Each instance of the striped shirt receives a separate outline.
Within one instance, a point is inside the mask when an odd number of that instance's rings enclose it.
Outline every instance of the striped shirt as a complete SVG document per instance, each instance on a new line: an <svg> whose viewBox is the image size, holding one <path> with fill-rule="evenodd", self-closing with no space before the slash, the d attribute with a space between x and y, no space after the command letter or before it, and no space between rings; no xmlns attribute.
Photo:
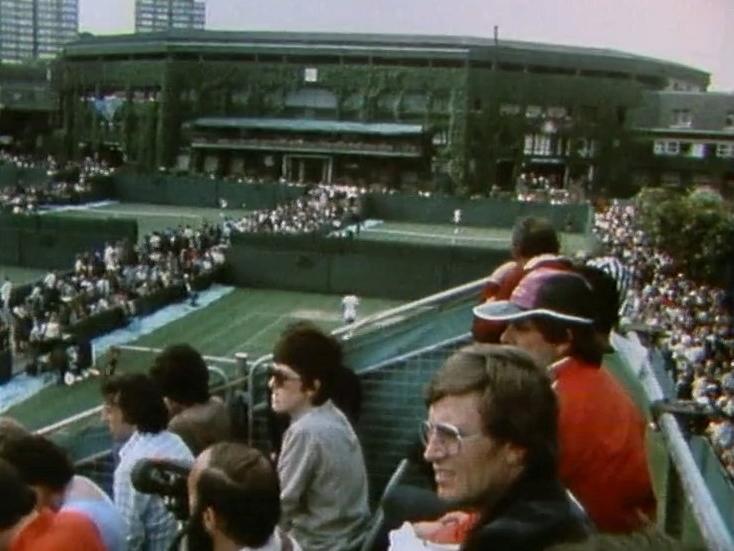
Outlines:
<svg viewBox="0 0 734 551"><path fill-rule="evenodd" d="M169 459L188 465L193 463L193 455L180 437L165 430L156 434L135 432L120 450L120 462L114 473L113 489L114 501L126 523L128 532L127 539L128 551L166 551L177 533L177 523L175 518L166 508L161 497L139 493L132 485L131 476L132 469L139 460L146 458Z"/></svg>
<svg viewBox="0 0 734 551"><path fill-rule="evenodd" d="M587 265L594 267L606 273L614 279L619 297L620 307L620 316L624 311L624 305L627 294L632 284L633 274L620 260L613 256L605 256L591 259L587 262Z"/></svg>

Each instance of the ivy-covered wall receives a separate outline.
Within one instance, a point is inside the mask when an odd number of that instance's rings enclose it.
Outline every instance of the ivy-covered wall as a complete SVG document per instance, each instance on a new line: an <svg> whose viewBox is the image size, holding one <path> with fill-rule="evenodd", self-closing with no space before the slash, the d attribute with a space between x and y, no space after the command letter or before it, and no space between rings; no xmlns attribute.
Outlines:
<svg viewBox="0 0 734 551"><path fill-rule="evenodd" d="M576 142L581 139L596 141L597 148L593 158L584 159L574 147L564 159L573 174L592 163L596 171L595 185L599 188L616 189L627 176L628 149L630 134L625 125L630 109L640 102L643 88L639 82L628 80L593 78L576 75L547 75L476 69L469 74L469 129L471 146L467 154L475 161L475 169L469 173L469 186L476 191L485 191L497 182L497 160L512 160L517 175L524 159L524 139L526 135L543 133L547 119L543 117L528 118L527 106L536 106L542 109L558 107L565 109L568 114L562 121L554 121L553 135ZM502 106L517 106L517 114L503 114Z"/></svg>
<svg viewBox="0 0 734 551"><path fill-rule="evenodd" d="M79 143L89 143L94 150L106 141L119 141L129 160L148 168L172 165L183 143L181 125L187 121L204 116L303 117L370 122L395 122L424 124L433 133L439 133L445 138L434 149L436 172L447 172L454 182L464 182L466 163L466 91L468 70L464 68L405 67L370 65L315 65L318 75L315 82L305 82L303 64L195 60L90 62L68 60L63 63L63 82L64 130L69 154L74 154ZM309 89L332 93L336 100L333 108L294 110L286 104L290 94ZM112 125L101 119L90 99L108 94L125 95L125 103L117 110Z"/></svg>

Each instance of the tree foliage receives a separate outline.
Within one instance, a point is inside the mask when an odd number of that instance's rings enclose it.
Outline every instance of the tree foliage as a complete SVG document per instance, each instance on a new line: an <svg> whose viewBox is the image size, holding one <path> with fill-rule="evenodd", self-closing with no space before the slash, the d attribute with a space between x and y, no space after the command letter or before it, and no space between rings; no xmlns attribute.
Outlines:
<svg viewBox="0 0 734 551"><path fill-rule="evenodd" d="M723 283L727 267L734 257L734 218L725 203L711 194L695 191L689 194L678 191L671 191L658 188L649 188L640 193L637 198L638 210L643 231L652 239L656 247L670 255L675 262L679 271L696 281L712 283Z"/></svg>

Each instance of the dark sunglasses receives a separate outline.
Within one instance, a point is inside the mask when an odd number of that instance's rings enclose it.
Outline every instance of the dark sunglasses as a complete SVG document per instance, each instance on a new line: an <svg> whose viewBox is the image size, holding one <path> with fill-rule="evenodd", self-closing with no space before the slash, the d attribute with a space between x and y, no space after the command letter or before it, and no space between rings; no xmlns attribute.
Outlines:
<svg viewBox="0 0 734 551"><path fill-rule="evenodd" d="M270 367L267 373L269 381L272 380L275 386L283 386L287 382L291 380L300 380L301 378L299 375L287 373L274 367Z"/></svg>

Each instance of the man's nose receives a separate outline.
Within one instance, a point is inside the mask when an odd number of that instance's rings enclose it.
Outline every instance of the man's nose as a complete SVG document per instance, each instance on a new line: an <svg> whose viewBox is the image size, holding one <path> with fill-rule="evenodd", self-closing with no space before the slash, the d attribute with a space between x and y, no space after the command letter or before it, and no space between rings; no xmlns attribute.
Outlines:
<svg viewBox="0 0 734 551"><path fill-rule="evenodd" d="M512 330L512 326L508 325L502 333L500 337L500 342L503 344L514 344L513 339Z"/></svg>
<svg viewBox="0 0 734 551"><path fill-rule="evenodd" d="M432 435L428 437L428 440L425 445L423 456L427 462L431 463L441 460L445 455L444 450L436 443L436 439Z"/></svg>

